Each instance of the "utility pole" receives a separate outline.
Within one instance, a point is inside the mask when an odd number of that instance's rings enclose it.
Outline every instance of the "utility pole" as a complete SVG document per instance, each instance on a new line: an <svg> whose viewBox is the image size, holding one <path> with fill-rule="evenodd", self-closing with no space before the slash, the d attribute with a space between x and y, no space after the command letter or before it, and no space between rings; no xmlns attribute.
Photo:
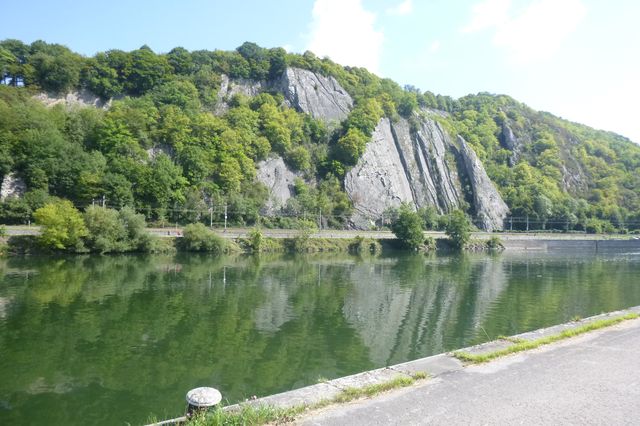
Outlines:
<svg viewBox="0 0 640 426"><path fill-rule="evenodd" d="M319 211L318 226L319 230L322 230L322 212L320 209Z"/></svg>
<svg viewBox="0 0 640 426"><path fill-rule="evenodd" d="M526 219L526 230L528 233L529 229L529 218L527 214Z"/></svg>
<svg viewBox="0 0 640 426"><path fill-rule="evenodd" d="M224 209L224 232L226 232L227 228L227 206L228 208L227 204L225 204Z"/></svg>

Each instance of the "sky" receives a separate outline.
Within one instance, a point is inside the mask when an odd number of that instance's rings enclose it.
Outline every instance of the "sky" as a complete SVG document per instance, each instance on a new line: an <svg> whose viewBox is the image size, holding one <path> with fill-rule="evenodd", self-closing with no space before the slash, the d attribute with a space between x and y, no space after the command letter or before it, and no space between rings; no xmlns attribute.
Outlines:
<svg viewBox="0 0 640 426"><path fill-rule="evenodd" d="M88 56L110 49L134 50L145 43L160 54L180 45L188 49L234 49L247 40L265 47L283 47L292 52L312 51L321 57L326 56L343 65L363 66L379 75L432 92L457 97L480 92L507 94L535 109L547 111L567 119L621 134L640 144L640 24L640 2L633 0L227 0L113 0L107 1L31 0L27 11L22 2L0 0L0 39L16 38L29 43L38 39L66 45L73 50Z"/></svg>

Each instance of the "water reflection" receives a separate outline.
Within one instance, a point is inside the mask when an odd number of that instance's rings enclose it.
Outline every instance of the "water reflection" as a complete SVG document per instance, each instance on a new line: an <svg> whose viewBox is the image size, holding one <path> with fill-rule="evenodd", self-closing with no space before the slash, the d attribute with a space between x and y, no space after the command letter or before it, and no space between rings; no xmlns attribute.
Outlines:
<svg viewBox="0 0 640 426"><path fill-rule="evenodd" d="M185 390L198 386L215 384L231 402L253 395L268 394L314 383L321 377L330 378L430 355L476 343L503 334L511 334L568 320L576 315L584 316L640 304L640 262L638 256L522 255L437 257L411 254L376 258L340 257L256 257L214 258L203 256L134 256L8 259L0 262L0 424L143 423L151 412L161 417L180 413Z"/></svg>

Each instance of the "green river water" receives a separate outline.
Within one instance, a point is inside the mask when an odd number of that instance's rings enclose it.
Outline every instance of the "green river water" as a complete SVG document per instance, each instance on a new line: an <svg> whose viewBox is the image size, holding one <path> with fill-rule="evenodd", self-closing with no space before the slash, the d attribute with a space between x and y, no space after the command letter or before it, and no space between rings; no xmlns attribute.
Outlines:
<svg viewBox="0 0 640 426"><path fill-rule="evenodd" d="M410 360L486 341L499 335L509 335L604 312L640 305L640 253L602 255L507 253L499 255L430 256L397 253L376 257L339 256L253 257L213 258L205 256L97 256L58 258L34 257L0 259L0 425L108 425L141 424L153 417L160 419L183 414L187 390L200 386L216 386L229 402L275 393L374 368Z"/></svg>

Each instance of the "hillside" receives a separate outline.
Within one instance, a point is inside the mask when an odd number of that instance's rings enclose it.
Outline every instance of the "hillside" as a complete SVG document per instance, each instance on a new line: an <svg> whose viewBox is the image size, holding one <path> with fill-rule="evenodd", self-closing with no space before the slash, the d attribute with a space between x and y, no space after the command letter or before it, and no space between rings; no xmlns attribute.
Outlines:
<svg viewBox="0 0 640 426"><path fill-rule="evenodd" d="M441 228L451 210L463 209L481 229L544 229L606 231L640 228L640 147L623 137L577 124L531 109L507 96L482 93L455 99L399 85L360 68L343 67L309 52L299 55L246 43L234 51L190 51L180 48L158 55L145 46L131 52L112 50L86 59L63 46L37 41L28 46L17 40L0 41L0 179L2 183L0 223L24 223L51 196L66 198L81 208L98 201L114 207L133 206L154 222L222 221L225 210L231 223L269 226L294 227L320 223L324 226L366 228L387 223L402 202L420 211L427 228Z"/></svg>

